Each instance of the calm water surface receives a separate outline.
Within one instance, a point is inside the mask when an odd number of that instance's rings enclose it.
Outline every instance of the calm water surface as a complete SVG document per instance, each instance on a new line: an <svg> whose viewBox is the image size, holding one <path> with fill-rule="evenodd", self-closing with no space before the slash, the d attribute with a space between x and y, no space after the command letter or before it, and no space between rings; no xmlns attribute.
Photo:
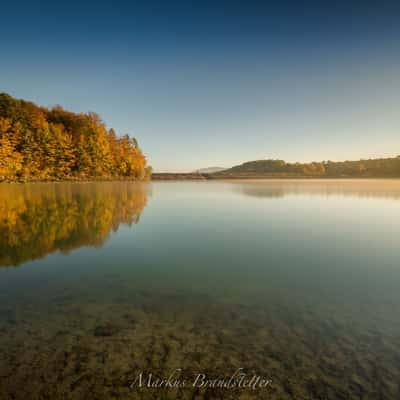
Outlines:
<svg viewBox="0 0 400 400"><path fill-rule="evenodd" d="M0 399L354 399L400 399L400 181L332 181L278 181L107 183L0 185ZM165 378L178 368L183 369L179 376L190 382L197 373L204 373L209 379L228 378L241 367L248 377L256 375L272 380L268 387L255 389L193 388L188 384L181 388L163 389L130 387L140 372Z"/></svg>

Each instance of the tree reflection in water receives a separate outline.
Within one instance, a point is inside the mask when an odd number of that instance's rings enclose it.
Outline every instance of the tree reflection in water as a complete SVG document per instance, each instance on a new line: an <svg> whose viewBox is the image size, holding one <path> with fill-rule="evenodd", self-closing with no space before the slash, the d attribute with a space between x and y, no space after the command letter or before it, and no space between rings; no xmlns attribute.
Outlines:
<svg viewBox="0 0 400 400"><path fill-rule="evenodd" d="M56 183L13 185L0 185L0 266L16 266L28 261L41 258L52 252L59 251L66 253L74 249L85 246L102 246L107 240L111 232L116 232L121 224L131 225L138 223L142 211L147 204L146 184L127 182L97 182L95 183Z"/></svg>

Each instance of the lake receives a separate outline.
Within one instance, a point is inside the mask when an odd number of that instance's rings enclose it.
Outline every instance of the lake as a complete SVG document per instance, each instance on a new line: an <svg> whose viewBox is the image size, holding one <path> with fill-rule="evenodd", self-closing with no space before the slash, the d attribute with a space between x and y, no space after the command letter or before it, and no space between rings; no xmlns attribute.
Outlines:
<svg viewBox="0 0 400 400"><path fill-rule="evenodd" d="M50 183L0 186L0 399L305 399L400 399L400 180L261 180L257 181ZM171 376L181 385L147 387ZM252 378L255 387L238 384ZM229 386L221 384L233 376Z"/></svg>

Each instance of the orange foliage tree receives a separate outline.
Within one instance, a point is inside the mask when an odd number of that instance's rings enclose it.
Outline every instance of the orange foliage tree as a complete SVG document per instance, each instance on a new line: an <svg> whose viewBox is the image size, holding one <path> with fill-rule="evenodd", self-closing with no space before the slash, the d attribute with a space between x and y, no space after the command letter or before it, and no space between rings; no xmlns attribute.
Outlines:
<svg viewBox="0 0 400 400"><path fill-rule="evenodd" d="M138 145L136 140L126 135L118 137L113 129L108 130L98 115L94 113L83 113L77 114L64 110L60 105L50 109L40 107L31 102L15 99L4 93L0 95L0 178L29 177L42 179L53 178L64 178L76 176L85 177L127 177L140 180L148 178L152 170L146 166L146 159Z"/></svg>

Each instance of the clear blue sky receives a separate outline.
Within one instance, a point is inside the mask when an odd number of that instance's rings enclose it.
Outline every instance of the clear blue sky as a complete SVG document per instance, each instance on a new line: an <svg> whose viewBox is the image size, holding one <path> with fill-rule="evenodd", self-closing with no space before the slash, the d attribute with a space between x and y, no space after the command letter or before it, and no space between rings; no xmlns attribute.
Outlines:
<svg viewBox="0 0 400 400"><path fill-rule="evenodd" d="M1 6L0 41L0 91L47 106L58 104L74 111L97 111L109 127L136 136L151 164L158 171L182 171L211 166L229 166L253 159L276 158L294 161L359 159L400 154L400 7L395 2L361 1L326 2L210 1L112 1L6 2Z"/></svg>

